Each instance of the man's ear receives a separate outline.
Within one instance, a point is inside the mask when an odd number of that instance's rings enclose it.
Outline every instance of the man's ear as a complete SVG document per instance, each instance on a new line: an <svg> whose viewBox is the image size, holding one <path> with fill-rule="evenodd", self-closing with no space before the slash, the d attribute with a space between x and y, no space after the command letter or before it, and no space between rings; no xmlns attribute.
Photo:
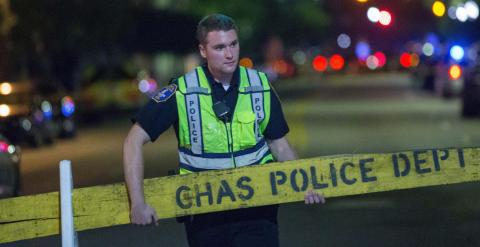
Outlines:
<svg viewBox="0 0 480 247"><path fill-rule="evenodd" d="M198 48L199 47L200 54L202 58L206 59L206 50L204 46L205 45L199 44Z"/></svg>

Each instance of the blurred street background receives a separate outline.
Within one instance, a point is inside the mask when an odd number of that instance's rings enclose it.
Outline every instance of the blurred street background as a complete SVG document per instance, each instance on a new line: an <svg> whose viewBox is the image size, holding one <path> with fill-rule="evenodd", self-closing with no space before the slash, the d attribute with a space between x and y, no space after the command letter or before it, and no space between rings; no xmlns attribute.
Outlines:
<svg viewBox="0 0 480 247"><path fill-rule="evenodd" d="M0 0L0 156L10 156L0 162L0 198L59 191L58 162L64 158L72 161L74 188L123 182L122 143L131 125L130 117L171 79L202 63L194 36L197 22L206 14L219 12L232 16L237 22L241 47L241 65L265 71L279 95L290 129L289 140L302 158L326 155L389 152L417 149L480 146L480 32L478 1L454 0L436 1L314 0L214 1L181 0L59 1L18 1ZM460 184L328 199L325 206L304 206L301 202L281 205L279 218L281 246L480 246L480 204L478 183ZM128 225L78 232L79 246L187 246L183 226L170 219L161 221L159 227L136 227ZM178 166L175 133L170 129L154 143L144 146L146 178L166 175ZM60 246L60 236L53 236L4 244L0 246Z"/></svg>

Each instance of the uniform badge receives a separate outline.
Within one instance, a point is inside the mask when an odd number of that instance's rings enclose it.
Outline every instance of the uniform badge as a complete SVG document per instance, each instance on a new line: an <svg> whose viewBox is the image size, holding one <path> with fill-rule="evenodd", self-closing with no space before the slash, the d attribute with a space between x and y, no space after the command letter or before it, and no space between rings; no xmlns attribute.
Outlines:
<svg viewBox="0 0 480 247"><path fill-rule="evenodd" d="M167 101L176 91L177 89L177 85L175 84L171 84L166 87L162 88L156 95L152 97L153 100L158 103Z"/></svg>

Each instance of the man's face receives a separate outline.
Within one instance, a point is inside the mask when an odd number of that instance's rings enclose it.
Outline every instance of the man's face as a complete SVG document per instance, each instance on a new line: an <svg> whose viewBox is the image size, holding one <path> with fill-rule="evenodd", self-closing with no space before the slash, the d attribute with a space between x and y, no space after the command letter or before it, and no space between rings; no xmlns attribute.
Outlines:
<svg viewBox="0 0 480 247"><path fill-rule="evenodd" d="M233 74L236 68L238 63L239 53L239 44L237 35L236 31L232 29L228 31L212 31L208 33L205 42L199 45L200 52L201 56L207 60L208 66L210 70L214 76L225 76Z"/></svg>

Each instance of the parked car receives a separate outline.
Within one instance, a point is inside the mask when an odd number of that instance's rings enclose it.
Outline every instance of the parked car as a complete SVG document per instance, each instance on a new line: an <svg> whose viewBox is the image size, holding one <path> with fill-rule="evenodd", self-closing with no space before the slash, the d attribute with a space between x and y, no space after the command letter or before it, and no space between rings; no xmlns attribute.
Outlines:
<svg viewBox="0 0 480 247"><path fill-rule="evenodd" d="M72 97L62 92L53 90L48 90L48 94L41 95L34 89L29 81L12 83L8 82L4 82L0 84L0 129L13 143L27 143L34 147L43 145L53 143L56 137L73 137L76 131L76 127L74 119L75 107L75 103Z"/></svg>
<svg viewBox="0 0 480 247"><path fill-rule="evenodd" d="M52 94L43 99L41 103L37 103L41 109L45 118L46 118L53 123L55 129L54 130L56 136L64 138L70 138L75 136L76 132L76 128L75 115L76 105L74 99L70 96L64 93L58 93Z"/></svg>
<svg viewBox="0 0 480 247"><path fill-rule="evenodd" d="M0 198L12 197L18 195L20 182L19 175L20 153L20 147L13 144L4 136L0 133Z"/></svg>
<svg viewBox="0 0 480 247"><path fill-rule="evenodd" d="M46 118L42 110L38 105L34 103L39 98L32 95L32 90L30 82L18 82L16 83L4 82L0 84L0 131L10 140L15 143L21 143L25 142L33 146L40 146L45 143L52 143L55 137L54 126L53 122Z"/></svg>

